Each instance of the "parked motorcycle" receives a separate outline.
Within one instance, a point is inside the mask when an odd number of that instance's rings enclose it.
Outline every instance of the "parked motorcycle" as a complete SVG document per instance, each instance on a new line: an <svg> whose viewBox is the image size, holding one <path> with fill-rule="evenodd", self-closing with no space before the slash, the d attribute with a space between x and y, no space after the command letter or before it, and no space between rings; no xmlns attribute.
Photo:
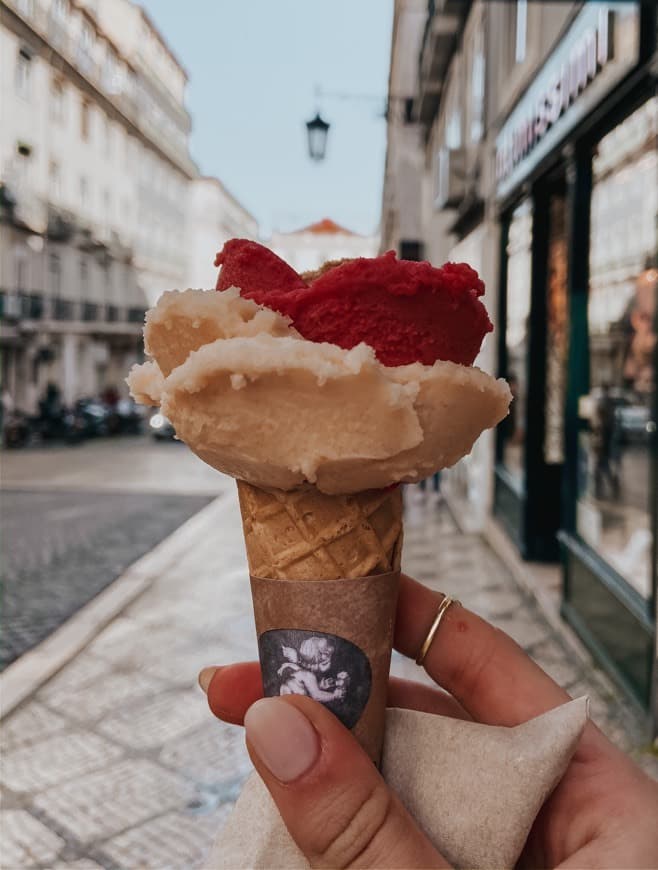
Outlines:
<svg viewBox="0 0 658 870"><path fill-rule="evenodd" d="M125 435L137 435L142 432L143 420L143 411L142 406L138 405L132 398L122 398L117 402L113 413L115 420L115 433Z"/></svg>
<svg viewBox="0 0 658 870"><path fill-rule="evenodd" d="M14 410L9 413L4 421L2 436L3 445L7 448L16 448L26 446L30 441L32 433L29 416L20 410Z"/></svg>
<svg viewBox="0 0 658 870"><path fill-rule="evenodd" d="M102 397L88 397L80 398L67 408L62 401L59 387L52 383L47 386L39 403L38 413L31 417L19 411L5 412L5 421L2 427L2 443L8 447L19 447L27 445L33 437L39 442L47 443L55 441L76 445L86 439L111 435L139 435L143 429L144 410L130 398L119 398L116 392L105 391Z"/></svg>
<svg viewBox="0 0 658 870"><path fill-rule="evenodd" d="M97 399L91 398L83 398L76 401L71 411L67 413L65 440L69 443L76 443L84 439L103 436L108 434L108 424L109 412L105 405Z"/></svg>

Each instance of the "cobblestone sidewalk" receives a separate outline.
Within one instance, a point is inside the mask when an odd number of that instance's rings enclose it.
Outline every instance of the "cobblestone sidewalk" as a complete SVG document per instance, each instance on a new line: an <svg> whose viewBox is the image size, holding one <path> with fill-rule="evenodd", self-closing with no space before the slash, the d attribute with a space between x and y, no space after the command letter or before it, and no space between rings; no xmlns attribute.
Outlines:
<svg viewBox="0 0 658 870"><path fill-rule="evenodd" d="M85 870L135 868L186 870L204 866L203 857L232 805L250 768L240 729L214 721L195 680L202 665L255 657L255 640L237 504L232 494L213 502L188 524L189 546L186 555L37 694L1 724L2 760L0 779L2 846L0 866L8 870L36 867ZM655 761L641 753L643 729L600 675L574 661L532 604L523 597L494 555L478 538L460 535L445 512L429 505L412 504L406 523L405 569L423 581L453 594L515 637L555 678L577 695L590 694L594 716L615 741L650 765ZM418 678L418 669L395 655L394 671Z"/></svg>
<svg viewBox="0 0 658 870"><path fill-rule="evenodd" d="M50 635L54 630L115 579L132 564L212 500L212 496L187 496L176 494L149 494L107 492L17 491L3 490L0 505L0 519L3 531L2 564L0 570L2 585L2 630L0 634L0 670Z"/></svg>

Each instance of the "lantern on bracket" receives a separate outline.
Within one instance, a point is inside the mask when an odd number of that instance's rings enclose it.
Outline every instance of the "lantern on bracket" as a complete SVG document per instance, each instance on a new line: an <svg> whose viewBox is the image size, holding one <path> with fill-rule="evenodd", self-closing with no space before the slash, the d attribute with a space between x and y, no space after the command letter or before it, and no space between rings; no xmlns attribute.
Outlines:
<svg viewBox="0 0 658 870"><path fill-rule="evenodd" d="M312 160L319 162L325 159L328 134L330 128L330 124L324 120L318 111L313 119L306 122L309 155Z"/></svg>

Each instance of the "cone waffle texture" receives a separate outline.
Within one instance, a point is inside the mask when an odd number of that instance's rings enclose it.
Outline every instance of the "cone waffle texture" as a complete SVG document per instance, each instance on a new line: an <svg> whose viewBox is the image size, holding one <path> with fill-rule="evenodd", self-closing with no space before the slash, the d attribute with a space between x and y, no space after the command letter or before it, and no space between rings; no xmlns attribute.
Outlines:
<svg viewBox="0 0 658 870"><path fill-rule="evenodd" d="M400 487L382 491L375 490L344 496L328 496L311 487L289 492L263 490L238 480L238 491L250 572L252 576L284 580L329 580L357 578L399 570L402 541L402 495Z"/></svg>

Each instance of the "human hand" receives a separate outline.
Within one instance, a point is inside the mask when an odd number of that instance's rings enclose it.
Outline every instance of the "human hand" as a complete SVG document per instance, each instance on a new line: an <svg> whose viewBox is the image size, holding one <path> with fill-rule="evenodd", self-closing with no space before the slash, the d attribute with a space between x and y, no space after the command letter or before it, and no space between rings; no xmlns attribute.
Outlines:
<svg viewBox="0 0 658 870"><path fill-rule="evenodd" d="M446 867L446 863L389 790L355 739L326 708L304 697L290 696L263 700L259 665L254 662L204 670L199 678L213 712L224 721L246 725L248 748L255 766L270 791L291 834L312 865L330 867L354 865L364 867ZM658 868L658 787L592 724L588 723L567 772L537 817L519 864L528 867L601 868ZM429 675L449 692L394 678L390 679L388 705L477 720L485 724L515 726L569 700L567 695L507 636L464 608L449 608L423 664ZM441 597L406 576L402 576L395 635L395 648L414 659L436 614Z"/></svg>

